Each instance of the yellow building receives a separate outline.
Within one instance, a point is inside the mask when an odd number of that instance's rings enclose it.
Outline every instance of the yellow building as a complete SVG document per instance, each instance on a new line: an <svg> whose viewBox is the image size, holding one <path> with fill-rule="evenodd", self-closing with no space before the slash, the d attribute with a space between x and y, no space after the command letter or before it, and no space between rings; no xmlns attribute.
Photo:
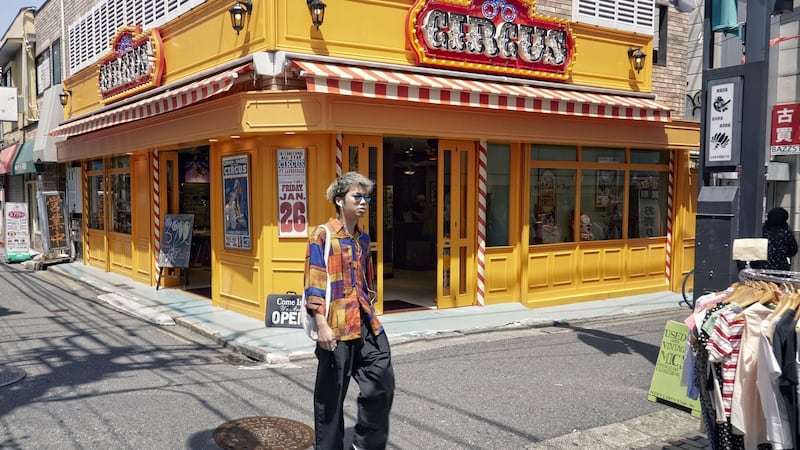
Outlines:
<svg viewBox="0 0 800 450"><path fill-rule="evenodd" d="M512 302L534 307L678 288L693 259L694 198L688 153L699 145L699 124L676 120L650 93L651 57L635 68L637 49L651 54L653 36L583 24L538 14L532 1L483 2L446 1L330 3L320 27L313 26L306 3L278 0L236 4L244 10L241 30L231 29L232 1L209 0L160 27L143 30L132 25L120 28L101 59L63 81L69 97L64 122L50 134L68 138L57 145L59 162L80 162L83 169L83 262L154 285L209 287L198 291L216 305L254 317L264 318L267 295L302 290L306 239L311 227L335 213L323 192L337 173L356 169L377 181L368 221L378 278L378 310L417 305L443 308ZM170 214L192 214L192 242L187 254L174 254L189 227ZM188 269L166 270L157 281L159 256Z"/></svg>

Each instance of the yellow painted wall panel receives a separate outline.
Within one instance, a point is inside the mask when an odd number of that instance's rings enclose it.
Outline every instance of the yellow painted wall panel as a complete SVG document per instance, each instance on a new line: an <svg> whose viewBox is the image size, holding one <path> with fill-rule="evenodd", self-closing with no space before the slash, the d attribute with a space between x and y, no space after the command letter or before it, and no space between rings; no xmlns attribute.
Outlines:
<svg viewBox="0 0 800 450"><path fill-rule="evenodd" d="M199 72L209 70L257 51L285 51L414 66L414 59L407 47L404 25L411 2L402 2L366 0L341 2L328 6L323 26L318 30L311 25L307 5L300 1L254 2L253 13L246 19L245 28L239 35L231 29L227 2L208 2L160 27L166 62L163 84L173 83ZM643 92L650 91L652 58L647 58L641 74L634 72L626 52L629 46L640 46L649 56L652 46L652 37L575 23L572 28L576 45L576 54L571 77L565 85L571 84ZM73 91L69 107L64 110L67 118L89 113L103 106L98 91L98 66L93 64L64 80L65 87ZM394 24L389 30L386 24Z"/></svg>
<svg viewBox="0 0 800 450"><path fill-rule="evenodd" d="M249 95L246 100L243 121L247 131L256 131L267 132L276 130L280 131L293 130L303 130L311 128L324 126L323 119L323 105L319 102L319 98L295 93L290 95L273 96L255 95ZM249 97L256 97L250 101Z"/></svg>
<svg viewBox="0 0 800 450"><path fill-rule="evenodd" d="M528 259L528 290L549 286L550 284L548 278L550 254L546 253L530 253Z"/></svg>
<svg viewBox="0 0 800 450"><path fill-rule="evenodd" d="M109 256L109 271L130 277L133 277L132 256L132 247L130 235L125 235L117 233L109 233L109 245L110 249Z"/></svg>
<svg viewBox="0 0 800 450"><path fill-rule="evenodd" d="M647 272L647 246L631 245L629 251L628 278L633 279L646 276Z"/></svg>
<svg viewBox="0 0 800 450"><path fill-rule="evenodd" d="M513 281L510 277L514 274L513 265L509 258L510 255L487 255L486 262L486 295L505 293L512 289L512 285Z"/></svg>
<svg viewBox="0 0 800 450"><path fill-rule="evenodd" d="M590 284L600 282L601 267L602 261L600 249L582 249L580 252L580 283L585 284Z"/></svg>
<svg viewBox="0 0 800 450"><path fill-rule="evenodd" d="M603 250L601 266L603 274L603 281L613 282L621 280L623 278L625 269L624 264L624 256L621 248L609 248Z"/></svg>
<svg viewBox="0 0 800 450"><path fill-rule="evenodd" d="M575 277L576 271L575 256L573 252L569 251L557 251L552 254L552 285L560 287L571 286L576 282Z"/></svg>
<svg viewBox="0 0 800 450"><path fill-rule="evenodd" d="M89 230L86 234L86 246L85 250L88 263L93 266L107 271L107 251L105 238L105 234L103 231L93 230Z"/></svg>

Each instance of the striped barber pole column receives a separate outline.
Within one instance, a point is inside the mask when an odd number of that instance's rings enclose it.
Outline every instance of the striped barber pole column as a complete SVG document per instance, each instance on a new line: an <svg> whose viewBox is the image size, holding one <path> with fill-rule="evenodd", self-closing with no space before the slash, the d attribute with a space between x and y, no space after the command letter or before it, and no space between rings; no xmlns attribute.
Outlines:
<svg viewBox="0 0 800 450"><path fill-rule="evenodd" d="M481 140L478 147L478 226L477 230L478 238L477 261L477 304L481 306L485 305L485 253L486 231L486 212L487 182L487 141Z"/></svg>
<svg viewBox="0 0 800 450"><path fill-rule="evenodd" d="M89 185L87 172L88 168L88 162L84 162L82 165L82 193L83 193L82 197L83 205L89 205L89 191L88 187ZM88 227L89 219L87 214L83 214L86 218L85 226L82 226L83 238L83 257L85 261L89 261L90 251Z"/></svg>
<svg viewBox="0 0 800 450"><path fill-rule="evenodd" d="M669 161L668 184L667 207L666 238L667 236L665 275L665 281L666 285L670 285L671 278L672 246L673 201L674 171L674 152L670 152Z"/></svg>
<svg viewBox="0 0 800 450"><path fill-rule="evenodd" d="M154 237L155 259L155 267L157 273L159 269L159 265L160 239L161 235L160 226L160 191L159 168L159 156L157 150L153 152L152 163L152 174L154 198L153 200L154 204L153 223Z"/></svg>
<svg viewBox="0 0 800 450"><path fill-rule="evenodd" d="M337 133L336 136L336 176L339 177L342 175L343 161L343 138L342 133Z"/></svg>

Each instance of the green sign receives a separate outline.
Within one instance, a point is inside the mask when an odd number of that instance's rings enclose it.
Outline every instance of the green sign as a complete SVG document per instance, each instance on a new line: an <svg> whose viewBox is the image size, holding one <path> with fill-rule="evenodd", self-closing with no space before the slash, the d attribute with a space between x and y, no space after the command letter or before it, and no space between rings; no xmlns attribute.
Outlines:
<svg viewBox="0 0 800 450"><path fill-rule="evenodd" d="M699 399L693 400L687 396L687 387L680 384L683 369L687 338L689 331L688 326L683 323L674 321L668 321L663 336L647 400L654 402L658 399L684 407L691 410L693 416L700 417L700 406Z"/></svg>

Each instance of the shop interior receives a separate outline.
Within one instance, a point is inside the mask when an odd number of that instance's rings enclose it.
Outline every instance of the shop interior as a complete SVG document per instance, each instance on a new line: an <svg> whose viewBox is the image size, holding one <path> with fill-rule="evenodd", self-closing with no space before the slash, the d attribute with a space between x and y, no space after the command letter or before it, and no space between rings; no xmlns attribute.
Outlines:
<svg viewBox="0 0 800 450"><path fill-rule="evenodd" d="M385 137L383 142L384 156L384 186L385 216L383 221L385 246L384 259L384 313L404 310L435 307L436 287L436 231L437 219L436 196L438 161L438 139L400 137Z"/></svg>
<svg viewBox="0 0 800 450"><path fill-rule="evenodd" d="M209 150L208 145L178 150L178 182L180 187L178 195L179 214L193 214L194 218L188 272L188 285L186 290L200 296L211 298L211 270L210 195Z"/></svg>

